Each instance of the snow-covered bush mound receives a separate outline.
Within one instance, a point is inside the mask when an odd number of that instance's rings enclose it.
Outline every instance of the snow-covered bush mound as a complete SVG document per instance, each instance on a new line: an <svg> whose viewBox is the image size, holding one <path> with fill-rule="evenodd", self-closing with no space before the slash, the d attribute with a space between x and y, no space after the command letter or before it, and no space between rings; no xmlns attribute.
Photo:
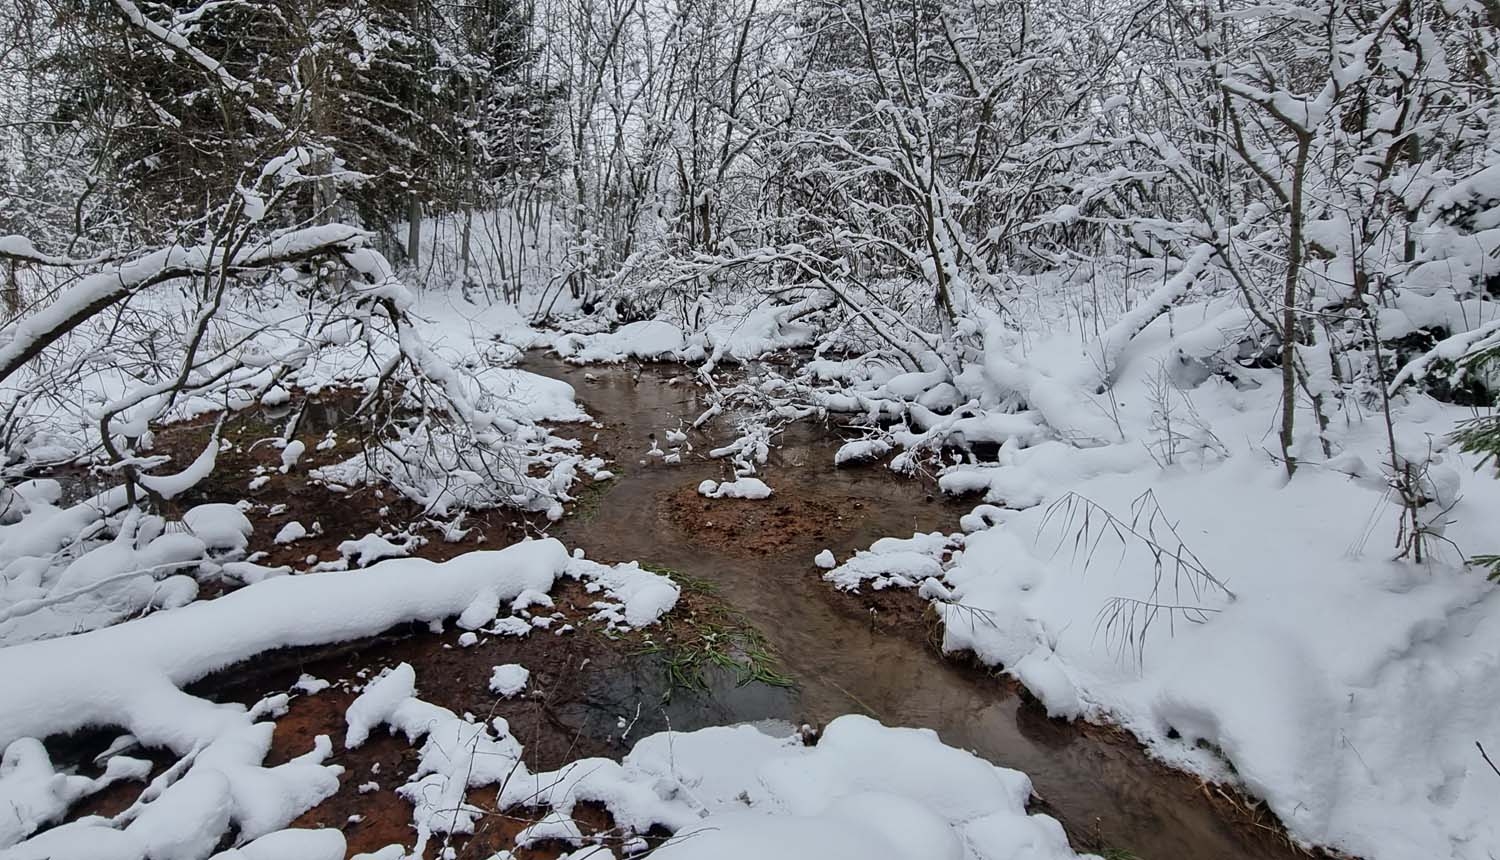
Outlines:
<svg viewBox="0 0 1500 860"><path fill-rule="evenodd" d="M770 497L774 492L764 481L750 476L730 481L717 482L712 480L702 481L697 489L699 494L709 498L725 498L755 500L762 500Z"/></svg>
<svg viewBox="0 0 1500 860"><path fill-rule="evenodd" d="M748 725L656 734L643 738L621 762L600 758L577 760L554 772L532 773L522 760L523 747L503 718L474 723L417 698L415 671L405 663L370 684L347 711L349 745L359 746L382 724L423 745L417 774L397 791L413 805L417 857L436 834L470 833L486 810L465 801L471 789L498 785L497 810L550 810L515 837L518 848L549 838L576 848L590 841L572 815L579 802L602 803L627 846L657 826L675 834L652 857L761 860L776 856L900 860L1059 860L1075 857L1060 824L1047 816L1026 814L1032 784L1024 774L996 766L942 743L931 731L886 727L864 716L842 716L828 725L816 745L806 746L799 737L774 737ZM614 857L610 849L596 845L574 856Z"/></svg>
<svg viewBox="0 0 1500 860"><path fill-rule="evenodd" d="M178 522L127 506L124 488L116 487L70 505L62 505L62 486L53 479L36 479L7 488L7 517L14 521L0 525L0 646L81 632L153 610L179 607L195 599L201 582L246 583L282 572L243 561L252 525L242 512L232 505L212 504L190 508Z"/></svg>
<svg viewBox="0 0 1500 860"><path fill-rule="evenodd" d="M183 692L183 685L270 649L323 644L374 635L401 623L458 617L459 627L472 630L494 623L502 605L548 591L559 576L579 578L600 595L600 613L614 625L648 625L673 606L679 590L669 579L632 565L612 568L570 556L561 544L551 539L518 544L499 551L467 553L441 564L415 559L388 560L357 572L286 576L260 582L221 597L79 635L0 648L0 680L25 694L0 696L0 749L6 750L0 774L0 801L11 810L0 819L0 850L8 858L207 858L231 830L249 858L296 856L270 853L273 843L288 851L306 841L298 835L254 846L337 790L339 768L323 764L333 746L322 736L306 754L276 767L263 767L274 725L264 719L286 705L282 695L250 709L214 703ZM99 781L58 775L37 748L39 740L84 729L116 729L141 745L166 750L181 758L155 779L136 804L114 818L89 817L35 833L64 815L71 803L119 778L145 775L133 760L119 759ZM333 856L344 856L341 837Z"/></svg>
<svg viewBox="0 0 1500 860"><path fill-rule="evenodd" d="M817 341L817 329L800 321L800 317L827 304L827 298L816 293L810 298L790 304L758 302L716 304L705 299L697 305L703 318L690 323L663 318L627 323L609 331L586 333L564 333L553 338L552 347L561 357L576 363L615 363L630 359L642 360L703 362L706 370L726 361L745 362L774 351L806 347Z"/></svg>
<svg viewBox="0 0 1500 860"><path fill-rule="evenodd" d="M295 470L309 443L292 439L302 397L339 390L357 394L357 405L346 418L367 440L394 438L389 446L375 445L326 481L347 486L369 479L386 482L440 516L465 507L511 506L547 511L566 499L576 459L537 422L585 420L569 385L509 366L539 337L510 306L471 304L441 291L414 296L358 230L331 224L249 242L243 275L224 281L222 302L179 287L197 267L211 264L215 250L190 248L146 256L57 287L59 295L50 308L8 323L0 334L0 352L15 357L0 382L10 474L68 462L103 466L121 482L133 482L160 500L180 495L213 472L219 438L184 464L155 453L156 433L166 423L210 413L265 407L292 409L285 422L282 472ZM107 299L127 304L131 313L71 319L68 310ZM328 258L310 272L269 263L287 255ZM19 361L37 349L47 360Z"/></svg>

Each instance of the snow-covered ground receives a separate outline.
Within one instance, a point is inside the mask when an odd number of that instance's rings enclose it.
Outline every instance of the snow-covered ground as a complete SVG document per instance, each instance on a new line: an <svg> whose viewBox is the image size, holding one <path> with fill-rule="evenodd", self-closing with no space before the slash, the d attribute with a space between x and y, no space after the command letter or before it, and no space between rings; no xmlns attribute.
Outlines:
<svg viewBox="0 0 1500 860"><path fill-rule="evenodd" d="M495 809L529 809L541 818L515 836L518 848L546 840L581 849L568 857L614 858L613 850L598 844L603 834L587 834L572 817L576 805L592 801L608 810L615 828L607 835L638 852L648 846L643 837L654 828L664 828L674 836L649 856L682 860L760 860L772 856L832 860L1061 860L1075 857L1059 824L1047 816L1026 814L1032 786L1024 774L996 766L944 744L931 731L885 727L863 716L845 716L831 722L813 746L789 730L773 734L751 725L654 734L641 740L621 762L601 758L581 759L553 772L532 773L521 759L523 747L502 718L476 724L418 698L413 667L403 664L372 682L348 710L348 745L359 746L381 725L421 745L418 773L399 792L413 803L417 857L435 835L471 833L485 810L464 800L471 789L495 787ZM400 858L407 855L397 847L376 857Z"/></svg>
<svg viewBox="0 0 1500 860"><path fill-rule="evenodd" d="M237 843L272 838L247 856L276 847L281 858L328 857L329 833L270 838L338 788L338 767L324 764L333 747L322 736L306 754L282 765L264 767L275 717L286 710L286 695L273 696L250 708L217 704L182 691L185 684L271 649L338 642L373 635L409 620L439 624L456 616L459 628L478 631L496 623L502 607L527 595L545 594L559 578L578 579L599 592L599 618L614 627L651 624L676 603L678 588L669 579L630 564L609 568L571 555L555 539L520 543L499 551L466 553L444 564L414 559L388 560L364 570L271 578L224 596L87 633L0 648L0 678L14 694L0 698L0 747L5 750L0 776L0 855L10 858L207 858L232 827ZM61 818L73 803L123 778L146 779L151 763L112 753L104 777L92 780L55 771L40 741L83 729L107 729L121 733L114 750L139 746L171 752L178 762L154 778L134 806L111 818L88 817L36 832ZM342 835L332 856L343 857Z"/></svg>
<svg viewBox="0 0 1500 860"><path fill-rule="evenodd" d="M938 607L947 651L969 651L1018 678L1054 715L1126 726L1162 760L1263 798L1296 839L1373 860L1493 857L1500 849L1494 809L1500 778L1482 752L1500 750L1500 594L1465 558L1500 550L1500 481L1448 441L1457 423L1475 413L1407 390L1392 405L1399 456L1423 468L1425 558L1397 558L1402 511L1388 482L1391 445L1378 408L1347 403L1326 431L1334 456L1324 457L1310 413L1301 414L1300 469L1290 481L1274 453L1279 390L1272 371L1239 369L1239 384L1202 372L1192 344L1214 329L1216 308L1198 304L1159 318L1117 358L1114 388L1095 394L1096 358L1065 330L1026 345L1031 410L934 417L920 404L945 385L898 375L857 382L844 397L901 414L911 423L879 438L879 445L918 450L936 433L949 445L998 444L994 460L950 463L937 471L946 490L983 493L984 501L953 535L891 536L825 573L841 589L909 587ZM989 354L960 400L1017 375Z"/></svg>

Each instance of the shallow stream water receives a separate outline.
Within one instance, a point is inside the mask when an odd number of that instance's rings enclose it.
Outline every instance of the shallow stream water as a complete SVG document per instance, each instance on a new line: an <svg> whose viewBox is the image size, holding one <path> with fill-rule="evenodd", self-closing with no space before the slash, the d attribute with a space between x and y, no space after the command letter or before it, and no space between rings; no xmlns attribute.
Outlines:
<svg viewBox="0 0 1500 860"><path fill-rule="evenodd" d="M944 659L936 650L867 617L856 599L835 594L811 562L816 552L829 547L842 559L882 536L908 537L915 531L953 531L967 506L938 498L920 481L899 478L880 466L834 468L839 428L808 422L787 428L762 475L776 495L762 502L710 502L691 495L700 480L729 478L727 463L706 458L707 439L694 435L695 451L676 467L645 457L651 438L696 417L705 408L685 369L666 366L576 367L534 354L523 367L570 383L602 427L575 429L614 458L609 467L617 475L583 513L560 522L550 533L601 561L639 560L711 581L725 600L761 630L798 686L791 691L720 684L694 706L680 701L657 717L683 729L714 722L776 718L822 723L842 713L865 713L889 724L934 729L945 742L1030 775L1045 810L1061 819L1078 849L1122 849L1144 860L1207 858L1228 860L1303 856L1263 828L1229 818L1196 781L1155 764L1134 742L1115 733L1054 721L987 672ZM739 531L725 518L744 517L748 505L783 506L785 528L773 530L751 524ZM621 689L597 691L611 707L650 681L621 677ZM716 444L731 434L719 418Z"/></svg>

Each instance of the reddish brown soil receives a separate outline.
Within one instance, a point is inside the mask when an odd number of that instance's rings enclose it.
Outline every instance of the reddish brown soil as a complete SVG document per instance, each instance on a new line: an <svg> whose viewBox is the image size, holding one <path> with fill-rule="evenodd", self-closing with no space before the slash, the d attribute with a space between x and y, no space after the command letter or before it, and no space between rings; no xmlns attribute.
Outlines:
<svg viewBox="0 0 1500 860"><path fill-rule="evenodd" d="M420 697L457 713L506 718L513 735L523 743L526 765L535 771L555 769L584 756L619 756L623 744L586 736L559 716L557 708L588 698L591 680L603 673L618 672L625 654L640 646L639 634L612 640L587 618L595 598L570 581L554 590L555 609L566 617L553 624L574 623L578 629L561 635L541 629L524 638L482 636L478 644L465 648L456 645L460 630L435 633L414 625L364 640L321 648L277 651L211 676L189 688L195 695L250 705L273 693L292 693L289 711L278 719L266 765L271 767L310 751L319 735L329 735L334 745L329 763L343 766L339 792L293 822L296 827L336 827L344 832L350 857L394 843L412 846L411 805L393 791L413 775L419 762L418 750L403 737L377 733L358 749L344 748L344 714L366 681L386 668L405 662L415 667ZM531 810L495 811L495 787L471 790L469 802L491 812L482 817L473 836L452 841L459 857L485 858L513 846L514 834L544 813ZM68 818L117 814L136 800L143 784L120 783L75 806ZM499 699L487 690L491 667L514 661L532 671L527 691L514 699ZM606 813L597 807L576 809L574 817L587 833L599 833L605 844L619 846ZM94 737L72 740L73 753L85 761L110 739L106 732ZM540 860L568 853L562 845L544 845L516 853L518 860ZM304 672L333 684L316 694L303 694L293 687ZM155 760L158 774L171 758L152 750L133 750L130 754ZM360 792L359 786L374 782L380 790ZM426 855L436 857L439 845L433 844ZM707 600L695 593L686 602Z"/></svg>
<svg viewBox="0 0 1500 860"><path fill-rule="evenodd" d="M784 550L808 539L822 539L830 533L828 522L842 517L835 506L821 500L789 496L767 500L707 499L698 494L694 486L685 486L672 494L661 507L661 515L674 527L693 533L698 542L716 552L751 557Z"/></svg>

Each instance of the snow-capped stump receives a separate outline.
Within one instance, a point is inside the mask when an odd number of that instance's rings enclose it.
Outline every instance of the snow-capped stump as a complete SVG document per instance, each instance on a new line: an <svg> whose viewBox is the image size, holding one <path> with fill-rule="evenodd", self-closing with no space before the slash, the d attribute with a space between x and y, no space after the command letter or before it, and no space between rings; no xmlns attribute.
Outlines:
<svg viewBox="0 0 1500 860"><path fill-rule="evenodd" d="M247 548L248 539L253 533L253 524L237 506L225 503L214 503L194 506L183 515L183 523L209 550L227 553L241 553Z"/></svg>
<svg viewBox="0 0 1500 860"><path fill-rule="evenodd" d="M289 544L302 539L308 535L308 530L298 521L294 520L284 525L277 533L273 540L275 544L282 545Z"/></svg>
<svg viewBox="0 0 1500 860"><path fill-rule="evenodd" d="M711 480L704 480L698 487L699 494L711 498L732 498L752 500L768 499L773 493L772 489L760 479L751 477L741 477L734 481L718 482Z"/></svg>
<svg viewBox="0 0 1500 860"><path fill-rule="evenodd" d="M296 465L305 452L306 444L299 440L294 440L287 443L281 453L281 466L280 471L284 473L290 472Z"/></svg>
<svg viewBox="0 0 1500 860"><path fill-rule="evenodd" d="M275 385L268 389L260 398L260 402L263 406L272 407L279 406L288 403L291 398L291 394L283 386Z"/></svg>
<svg viewBox="0 0 1500 860"><path fill-rule="evenodd" d="M492 673L489 683L489 690L501 698L512 698L521 693L528 684L530 675L529 670L519 664L506 664L493 667Z"/></svg>
<svg viewBox="0 0 1500 860"><path fill-rule="evenodd" d="M874 461L884 456L892 450L892 444L882 439L865 439L848 442L842 445L835 454L835 465L841 465Z"/></svg>
<svg viewBox="0 0 1500 860"><path fill-rule="evenodd" d="M833 552L828 549L824 549L814 557L814 564L821 569L830 570L837 566L837 561Z"/></svg>

